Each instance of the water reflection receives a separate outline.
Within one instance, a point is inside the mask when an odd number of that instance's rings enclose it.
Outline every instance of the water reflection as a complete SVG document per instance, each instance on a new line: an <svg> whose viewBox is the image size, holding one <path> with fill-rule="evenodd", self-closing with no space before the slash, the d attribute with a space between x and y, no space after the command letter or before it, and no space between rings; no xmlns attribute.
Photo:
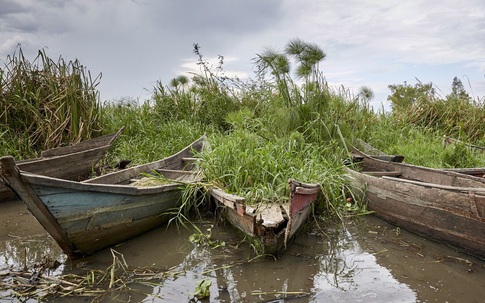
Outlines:
<svg viewBox="0 0 485 303"><path fill-rule="evenodd" d="M334 230L334 234L330 236L326 246L325 253L318 256L320 267L319 272L315 275L312 302L416 302L416 297L415 292L406 285L396 280L388 269L378 264L376 260L375 256L363 250L356 239L345 226L338 224L337 226L342 227Z"/></svg>
<svg viewBox="0 0 485 303"><path fill-rule="evenodd" d="M38 236L19 238L13 240L0 242L0 269L18 270L22 270L26 268L33 268L39 265L39 264L52 263L53 267L57 262L59 265L54 272L58 272L62 271L64 261L67 259L66 257L53 241L46 235L38 235Z"/></svg>
<svg viewBox="0 0 485 303"><path fill-rule="evenodd" d="M210 298L202 302L290 302L294 303L329 302L484 302L485 262L470 259L472 264L460 261L466 257L441 246L404 232L399 232L377 219L369 217L359 222L341 223L300 234L278 261L268 258L255 258L248 244L241 244L242 237L229 227L219 225L212 229L212 239L225 241L227 246L215 248L193 244L188 240L191 233L183 229L178 230L175 226L157 229L122 244L114 248L126 261L130 268L161 273L156 279L136 282L104 293L97 302L189 302L199 282L204 279L211 281ZM70 274L84 275L90 270L107 270L113 263L113 254L109 249L82 259L68 259L48 236L41 236L0 242L0 272L4 269L31 267L48 259L57 260L62 264L48 273L55 278ZM90 302L94 298L69 297L52 299L53 302ZM16 301L11 292L5 291L0 294L0 302ZM202 222L197 225L205 231L214 222Z"/></svg>

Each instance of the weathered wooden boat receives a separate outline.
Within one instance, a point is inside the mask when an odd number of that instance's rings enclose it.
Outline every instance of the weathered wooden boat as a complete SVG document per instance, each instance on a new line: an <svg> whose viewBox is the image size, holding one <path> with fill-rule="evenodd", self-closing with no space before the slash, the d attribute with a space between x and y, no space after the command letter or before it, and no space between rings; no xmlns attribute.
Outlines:
<svg viewBox="0 0 485 303"><path fill-rule="evenodd" d="M383 152L364 141L360 139L356 139L357 147L352 147L352 153L353 161L361 161L363 158L361 151L370 157L386 161L399 162L403 162L405 156L401 155L389 155Z"/></svg>
<svg viewBox="0 0 485 303"><path fill-rule="evenodd" d="M448 245L480 258L485 258L485 179L455 172L429 168L396 162L379 160L360 152L361 160L346 169L354 188L353 193L357 196L361 195L367 203L368 209L374 211L375 215L402 228Z"/></svg>
<svg viewBox="0 0 485 303"><path fill-rule="evenodd" d="M483 178L485 178L485 168L481 167L477 168L446 168L442 170L447 171L459 173L473 176Z"/></svg>
<svg viewBox="0 0 485 303"><path fill-rule="evenodd" d="M265 254L277 257L281 252L285 250L288 242L292 240L311 212L313 202L317 199L320 188L319 184L307 184L291 179L288 181L290 193L288 202L282 204L274 203L259 203L253 206L248 204L243 197L227 193L223 190L216 188L210 188L210 195L218 206L222 207L222 214L230 224L261 244Z"/></svg>
<svg viewBox="0 0 485 303"><path fill-rule="evenodd" d="M173 155L155 162L128 168L79 182L44 176L21 171L12 157L0 157L0 178L24 201L31 212L67 255L87 255L111 246L160 225L169 219L168 210L177 207L183 193L180 182L189 182L197 180L200 175L193 155L204 147L205 137L201 137L185 148ZM140 184L139 178L147 178L150 174L157 176L163 175L169 182L159 185Z"/></svg>
<svg viewBox="0 0 485 303"><path fill-rule="evenodd" d="M358 139L356 141L358 147L353 147L352 151L352 155L353 161L361 161L364 157L362 154L378 159L387 161L398 162L403 162L405 156L401 155L389 155L379 150L362 140ZM476 167L472 168L441 168L441 170L459 173L485 178L485 167ZM455 143L460 141L454 139L446 136L444 136L444 140L447 140L448 144ZM477 147L481 150L481 147L475 146L471 147Z"/></svg>
<svg viewBox="0 0 485 303"><path fill-rule="evenodd" d="M20 170L37 174L69 180L81 180L85 178L92 172L95 165L111 147L113 143L119 136L123 129L122 127L118 132L111 134L80 142L74 145L55 148L43 151L40 158L16 161ZM14 199L15 195L12 191L0 183L0 201Z"/></svg>

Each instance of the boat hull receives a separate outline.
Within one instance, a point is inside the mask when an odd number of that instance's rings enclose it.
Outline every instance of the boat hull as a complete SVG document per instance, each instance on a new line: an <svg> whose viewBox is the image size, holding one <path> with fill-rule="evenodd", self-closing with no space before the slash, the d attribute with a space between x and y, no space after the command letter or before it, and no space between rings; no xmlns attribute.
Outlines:
<svg viewBox="0 0 485 303"><path fill-rule="evenodd" d="M54 215L57 221L69 240L68 244L73 250L70 254L85 255L90 254L123 241L167 222L170 217L167 212L180 204L182 192L177 184L162 188L146 188L152 193L145 193L143 188L137 191L126 191L121 186L118 191L96 191L87 187L80 189L71 189L64 187L57 187L35 184L33 180L29 180L32 188L44 204L49 212Z"/></svg>
<svg viewBox="0 0 485 303"><path fill-rule="evenodd" d="M18 161L17 164L20 170L46 176L69 180L73 180L78 181L84 179L94 171L94 167L101 159L111 147L114 141L124 129L120 129L118 132L108 135L81 142L75 145L56 148L42 152L42 157L40 158ZM12 200L16 198L15 194L1 182L0 184L0 201Z"/></svg>
<svg viewBox="0 0 485 303"><path fill-rule="evenodd" d="M246 235L259 242L263 249L263 254L270 255L277 257L285 250L288 243L293 240L298 231L304 224L312 209L312 205L317 199L320 186L317 184L307 184L293 180L289 180L290 192L289 202L283 204L271 203L261 203L254 207L249 205L243 197L226 193L222 190L216 188L210 189L210 194L217 205L222 208L222 213L225 219L233 226Z"/></svg>
<svg viewBox="0 0 485 303"><path fill-rule="evenodd" d="M364 158L359 171L347 168L347 172L353 185L354 195L363 197L369 210L374 211L375 215L406 230L416 233L482 259L485 259L485 182L479 178L460 174L399 163L394 163L368 158Z"/></svg>
<svg viewBox="0 0 485 303"><path fill-rule="evenodd" d="M202 137L176 154L158 161L125 169L81 182L59 179L20 171L11 157L0 158L0 177L13 189L44 228L54 239L66 254L74 256L87 255L109 247L163 224L172 217L168 212L180 204L183 193L181 183L201 180L192 157L196 151L201 151L206 137ZM166 177L166 183L159 185L135 185L136 178L142 178L153 171Z"/></svg>

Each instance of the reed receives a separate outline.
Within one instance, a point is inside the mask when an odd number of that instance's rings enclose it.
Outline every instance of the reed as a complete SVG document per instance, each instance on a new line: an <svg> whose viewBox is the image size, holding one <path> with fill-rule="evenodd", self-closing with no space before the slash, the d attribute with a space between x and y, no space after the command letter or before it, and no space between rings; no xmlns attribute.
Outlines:
<svg viewBox="0 0 485 303"><path fill-rule="evenodd" d="M438 130L443 134L455 137L462 137L471 142L477 143L482 142L485 138L485 132L482 126L485 117L484 100L479 98L475 99L471 98L464 88L460 80L455 77L452 84L452 93L444 97L437 94L432 84L423 84L420 82L413 86L407 85L393 85L389 86L392 93L388 99L393 103L393 114L398 121L416 126Z"/></svg>
<svg viewBox="0 0 485 303"><path fill-rule="evenodd" d="M112 150L109 154L110 161L115 163L123 159L130 159L133 164L140 164L154 161L166 156L170 155L186 146L201 136L205 133L211 133L215 131L211 125L205 125L195 121L190 121L174 119L167 121L161 118L158 110L147 101L142 104L138 104L138 102L112 103L106 103L103 108L103 112L100 118L105 126L105 132L111 131L124 126L125 128L119 139L116 141Z"/></svg>
<svg viewBox="0 0 485 303"><path fill-rule="evenodd" d="M152 102L155 109L163 120L183 120L192 121L206 125L210 125L222 131L227 130L228 126L225 120L225 116L232 111L236 110L241 106L238 94L234 90L231 84L240 85L239 80L231 79L223 75L223 57L219 55L219 63L217 67L213 68L204 58L201 52L198 44L194 44L194 53L197 57L197 63L200 67L200 73L194 73L190 85L186 76L179 76L173 79L169 86L163 85L159 80L153 89L152 98Z"/></svg>
<svg viewBox="0 0 485 303"><path fill-rule="evenodd" d="M99 106L99 94L96 88L101 77L92 78L91 74L78 60L66 62L61 56L56 62L48 57L44 50L40 50L36 58L31 62L25 58L20 45L12 56L8 56L4 67L0 73L0 129L9 141L18 142L18 146L30 146L29 154L68 143L86 139L101 133L101 127L98 122Z"/></svg>

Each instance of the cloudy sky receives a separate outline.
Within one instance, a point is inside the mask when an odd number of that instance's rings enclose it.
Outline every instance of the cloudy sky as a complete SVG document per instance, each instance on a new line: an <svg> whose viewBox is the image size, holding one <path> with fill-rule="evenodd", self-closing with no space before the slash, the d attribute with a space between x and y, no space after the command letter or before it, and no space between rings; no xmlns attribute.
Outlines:
<svg viewBox="0 0 485 303"><path fill-rule="evenodd" d="M56 59L61 55L66 61L78 59L94 75L103 73L99 88L102 100L114 100L126 97L145 100L158 80L167 85L173 77L198 69L192 45L197 42L206 60L222 55L225 59L224 70L242 77L253 77L255 69L251 60L268 48L282 50L287 42L295 37L319 45L327 55L320 67L329 83L337 87L342 85L356 93L362 85L370 87L376 93L372 105L378 108L386 104L390 84L415 84L418 78L423 84L432 82L443 96L449 93L453 78L458 76L474 99L485 97L485 0L404 1L400 0L184 0L0 0L0 58L2 66L8 55L12 55L19 44L28 60L33 61L39 49L44 49L50 58Z"/></svg>

